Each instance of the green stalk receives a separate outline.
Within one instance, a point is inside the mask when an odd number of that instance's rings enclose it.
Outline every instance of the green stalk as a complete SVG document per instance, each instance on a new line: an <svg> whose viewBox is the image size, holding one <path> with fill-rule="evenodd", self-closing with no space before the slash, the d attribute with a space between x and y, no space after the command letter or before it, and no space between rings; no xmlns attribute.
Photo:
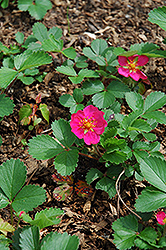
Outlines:
<svg viewBox="0 0 166 250"><path fill-rule="evenodd" d="M11 218L11 224L13 227L13 211L12 204L10 204L10 208Z"/></svg>

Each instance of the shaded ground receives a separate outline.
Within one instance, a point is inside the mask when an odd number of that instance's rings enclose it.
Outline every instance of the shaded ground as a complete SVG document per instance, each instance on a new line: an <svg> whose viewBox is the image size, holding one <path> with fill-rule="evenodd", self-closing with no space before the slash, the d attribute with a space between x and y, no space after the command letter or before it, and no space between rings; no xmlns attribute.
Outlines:
<svg viewBox="0 0 166 250"><path fill-rule="evenodd" d="M20 143L23 138L28 140L43 130L49 129L50 125L43 121L40 130L36 131L28 131L27 127L18 125L18 112L22 105L26 103L35 103L35 98L39 92L42 93L42 102L48 105L50 112L50 124L55 120L68 117L68 110L61 106L58 101L59 97L65 93L72 93L74 87L68 79L54 70L59 62L58 56L53 65L39 68L42 71L50 72L49 77L42 83L35 83L27 87L18 80L11 89L8 94L14 101L15 105L14 114L4 118L0 125L0 133L3 139L3 144L0 150L0 164L11 158L18 158L24 161L28 171L28 175L27 182L39 184L47 190L47 202L35 210L36 211L48 207L59 207L64 209L65 213L60 224L56 226L50 227L42 234L47 234L47 231L56 230L59 232L66 232L78 235L80 239L80 250L101 249L116 249L113 243L111 224L118 216L123 216L127 214L126 208L120 203L119 209L117 195L113 200L109 199L106 193L99 190L95 191L90 199L78 197L74 194L64 202L58 202L54 199L52 193L55 185L50 177L54 172L54 168L52 160L42 162L33 159L28 153L28 148ZM53 7L45 16L42 22L48 28L56 26L63 30L63 39L66 48L72 46L81 54L82 48L90 44L93 39L98 38L107 39L109 45L114 46L119 46L128 49L131 44L145 42L152 42L158 44L162 49L166 49L166 47L162 42L164 37L166 37L166 32L147 21L148 14L152 9L166 4L166 1L160 0L145 0L141 1L133 0L79 0L65 1L53 0ZM18 11L16 5L12 5L5 10L0 9L0 40L5 46L15 43L14 34L19 31L24 33L27 38L32 32L32 26L36 21L28 13ZM148 75L154 90L166 91L166 72L165 59L151 59L148 65L144 68L144 72ZM132 179L121 183L121 193L122 197L128 206L132 208L138 193L141 189L140 185ZM75 175L77 179L84 179L86 173L89 167L96 166L95 160L81 157L80 162ZM161 150L165 154L166 138L165 126L158 126L156 132L159 141L163 143ZM6 220L9 220L8 208L0 211L1 216ZM67 18L67 6L69 6L70 34L69 34ZM47 132L51 135L51 131ZM103 166L98 165L99 168Z"/></svg>

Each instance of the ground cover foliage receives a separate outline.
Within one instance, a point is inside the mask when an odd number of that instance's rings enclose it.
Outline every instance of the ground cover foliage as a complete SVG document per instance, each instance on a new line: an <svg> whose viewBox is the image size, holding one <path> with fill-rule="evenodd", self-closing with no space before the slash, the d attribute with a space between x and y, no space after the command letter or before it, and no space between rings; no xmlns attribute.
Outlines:
<svg viewBox="0 0 166 250"><path fill-rule="evenodd" d="M165 36L166 8L159 4L148 1L138 4L138 9L145 7L141 18L134 7L135 2L108 1L70 2L53 1L53 9L49 1L42 1L43 11L38 1L28 1L26 7L22 1L18 1L18 8L23 11L27 11L31 14L14 11L17 6L14 2L8 5L8 1L1 1L2 7L7 9L2 11L3 25L8 12L12 11L11 19L16 25L15 12L21 22L29 19L30 33L25 26L18 31L14 28L14 37L10 37L10 28L6 36L2 28L0 82L1 91L0 100L1 134L0 141L2 153L0 173L0 204L1 212L0 227L1 233L0 244L3 249L30 249L70 249L103 249L166 249L165 233L165 178L165 125L166 119L164 114L166 101L165 90ZM77 25L80 16L89 16L83 33ZM55 13L60 15L55 26L52 22ZM119 16L125 22L124 26L117 21ZM136 28L134 37L130 27ZM111 17L116 21L111 27ZM120 29L129 32L128 36L124 33ZM43 22L36 21L44 17ZM148 28L143 28L148 21ZM45 12L50 10L44 18ZM65 14L65 21L61 18ZM129 21L132 15L133 22ZM93 12L95 17L93 22Z"/></svg>

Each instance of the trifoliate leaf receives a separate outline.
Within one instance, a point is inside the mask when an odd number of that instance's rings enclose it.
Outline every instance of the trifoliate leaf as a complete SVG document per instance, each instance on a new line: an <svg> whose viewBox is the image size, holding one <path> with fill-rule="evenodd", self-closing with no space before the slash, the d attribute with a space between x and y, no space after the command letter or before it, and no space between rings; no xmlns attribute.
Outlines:
<svg viewBox="0 0 166 250"><path fill-rule="evenodd" d="M14 105L12 100L8 97L7 96L6 98L4 94L1 94L0 97L0 117L2 117L7 116L13 112Z"/></svg>
<svg viewBox="0 0 166 250"><path fill-rule="evenodd" d="M11 159L12 160L8 160L1 165L0 168L0 186L3 191L5 194L10 200L11 201L23 185L25 183L26 175L26 167L18 158L17 160Z"/></svg>
<svg viewBox="0 0 166 250"><path fill-rule="evenodd" d="M15 228L7 222L5 221L1 218L0 219L0 233L1 231L4 235L8 236L7 235L8 232L12 232L15 231Z"/></svg>
<svg viewBox="0 0 166 250"><path fill-rule="evenodd" d="M23 211L27 212L31 211L36 207L40 205L44 202L45 202L46 196L46 191L41 187L34 185L27 185L26 187L25 185L17 195L14 200L12 204L13 208L16 212Z"/></svg>
<svg viewBox="0 0 166 250"><path fill-rule="evenodd" d="M159 190L154 187L146 187L142 192L142 194L138 196L138 199L136 201L135 207L137 211L145 212L149 212L157 210L160 207L165 207L166 205L166 193Z"/></svg>
<svg viewBox="0 0 166 250"><path fill-rule="evenodd" d="M3 67L0 70L0 88L4 88L4 89L17 77L18 73L17 71L9 68Z"/></svg>
<svg viewBox="0 0 166 250"><path fill-rule="evenodd" d="M74 149L71 150L63 152L56 157L54 162L55 168L58 172L59 173L63 176L64 175L69 175L74 171L77 166L78 158L78 150Z"/></svg>
<svg viewBox="0 0 166 250"><path fill-rule="evenodd" d="M53 132L54 136L56 137L61 144L68 148L69 147L74 143L76 137L75 137L74 133L71 132L71 128L69 124L69 122L67 122L67 121L63 119L58 119L60 120L56 120L52 123L52 127L51 125Z"/></svg>
<svg viewBox="0 0 166 250"><path fill-rule="evenodd" d="M29 154L33 156L34 158L42 160L50 159L51 158L62 152L63 152L64 149L63 148L57 141L48 135L38 135L38 136L33 138L29 140Z"/></svg>

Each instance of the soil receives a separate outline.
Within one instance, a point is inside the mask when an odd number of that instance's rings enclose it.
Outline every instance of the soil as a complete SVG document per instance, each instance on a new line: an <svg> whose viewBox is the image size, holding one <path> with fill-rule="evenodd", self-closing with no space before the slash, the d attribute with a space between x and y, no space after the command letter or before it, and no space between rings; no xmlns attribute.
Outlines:
<svg viewBox="0 0 166 250"><path fill-rule="evenodd" d="M118 199L117 195L111 200L106 193L100 190L95 190L93 194L90 198L84 198L78 197L74 192L65 202L58 202L53 197L53 191L56 186L51 177L55 170L53 164L53 160L45 161L38 161L32 158L28 153L28 147L22 145L21 140L24 139L28 140L37 134L45 133L51 135L50 125L43 121L38 129L29 131L27 126L23 126L18 123L19 118L18 113L23 104L35 104L35 99L38 93L42 93L42 102L48 105L50 113L50 124L55 120L62 118L67 119L69 114L69 110L60 105L58 101L60 96L65 93L71 94L75 87L66 77L54 70L61 62L56 54L54 62L48 66L41 66L39 71L48 73L43 82L39 83L36 82L28 86L17 80L7 94L14 102L15 106L13 114L3 119L0 124L0 133L3 139L3 143L0 149L0 164L11 158L22 160L27 167L27 183L34 183L44 187L47 191L47 201L30 213L33 217L36 212L44 208L59 207L65 211L60 224L48 228L41 234L45 235L49 231L67 232L72 235L75 234L80 238L80 243L79 250L102 249L110 250L116 248L113 242L113 231L111 227L112 222L118 217L127 215L129 212ZM77 53L82 54L82 49L86 46L90 45L93 39L99 38L106 39L110 46L121 47L128 50L131 44L146 42L151 42L159 45L162 50L166 49L166 45L163 44L163 38L166 37L166 32L156 25L152 24L148 21L148 14L152 9L163 6L166 2L162 0L72 0L52 0L53 8L47 12L42 22L47 28L56 26L62 29L63 33L64 46L67 48L72 46L76 49ZM18 31L23 32L26 39L32 32L32 25L37 21L26 12L23 12L18 9L16 4L11 3L7 9L0 9L0 41L5 45L16 44L15 35ZM152 84L152 90L162 91L166 92L166 70L165 59L151 59L148 65L144 67L144 71ZM121 182L121 195L126 204L133 209L136 198L142 187L133 179L127 180ZM88 169L89 169L97 164L95 160L81 156L79 165L76 170L75 174L75 178L84 180ZM166 138L165 125L159 125L155 131L161 144L161 152L165 154ZM10 216L8 207L0 211L1 217L10 223ZM67 7L70 29L70 34L67 19ZM165 113L165 106L163 110Z"/></svg>

